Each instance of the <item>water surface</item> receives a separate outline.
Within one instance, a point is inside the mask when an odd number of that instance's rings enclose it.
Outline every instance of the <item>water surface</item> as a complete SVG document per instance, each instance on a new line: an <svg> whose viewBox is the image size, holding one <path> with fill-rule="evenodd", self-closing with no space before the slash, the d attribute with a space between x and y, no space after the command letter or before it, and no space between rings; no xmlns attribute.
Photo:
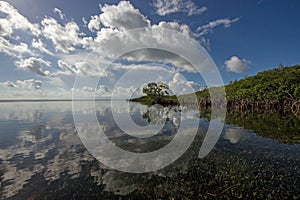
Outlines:
<svg viewBox="0 0 300 200"><path fill-rule="evenodd" d="M209 116L192 109L181 110L177 108L172 108L172 113L159 110L155 112L150 112L148 107L134 103L130 104L129 112L133 120L140 126L150 125L148 131L136 133L146 138L134 137L123 133L113 119L110 107L110 102L100 101L96 103L98 121L108 138L118 146L128 151L143 153L154 151L165 146L173 139L180 124L178 118L182 116L191 123L195 122L199 123L199 129L192 145L179 159L167 167L157 171L149 173L136 174L120 172L103 165L92 156L83 145L77 133L73 120L71 102L8 102L0 104L0 199L148 199L231 199L235 198L292 199L300 199L300 169L299 120L292 117L283 118L278 116L250 115L245 117L229 114L221 136L213 150L203 160L197 157L209 124ZM162 130L153 137L148 137L153 126L163 126ZM121 114L129 111L121 104L117 109ZM89 105L79 113L83 116L91 110ZM185 126L186 134L190 131L189 126Z"/></svg>

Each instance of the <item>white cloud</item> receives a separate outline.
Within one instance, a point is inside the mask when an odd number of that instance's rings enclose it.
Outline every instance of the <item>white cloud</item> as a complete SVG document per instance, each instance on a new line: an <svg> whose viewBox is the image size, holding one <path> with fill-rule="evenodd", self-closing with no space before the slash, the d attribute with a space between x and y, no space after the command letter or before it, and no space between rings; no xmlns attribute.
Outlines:
<svg viewBox="0 0 300 200"><path fill-rule="evenodd" d="M156 71L160 72L161 71L166 72L170 72L170 69L169 69L162 65L150 65L134 64L129 64L127 65L116 63L112 65L112 68L115 70L123 70L121 69L128 70L141 70L141 72L144 71Z"/></svg>
<svg viewBox="0 0 300 200"><path fill-rule="evenodd" d="M82 17L82 21L85 27L88 23L85 17Z"/></svg>
<svg viewBox="0 0 300 200"><path fill-rule="evenodd" d="M9 56L16 57L20 57L24 54L32 54L32 51L29 49L27 44L20 42L22 43L17 44L13 44L8 40L7 40L2 37L0 37L0 52L7 54Z"/></svg>
<svg viewBox="0 0 300 200"><path fill-rule="evenodd" d="M101 94L101 93L105 93L110 92L110 88L109 90L105 85L99 85L97 91L98 92Z"/></svg>
<svg viewBox="0 0 300 200"><path fill-rule="evenodd" d="M41 22L41 30L45 38L51 40L56 50L65 53L64 57L73 56L68 53L76 50L80 52L89 52L93 51L97 52L104 57L110 58L114 58L119 49L138 46L151 44L151 46L164 46L174 52L178 52L178 49L183 52L189 52L193 53L194 50L190 48L190 43L193 43L193 34L188 25L175 22L166 22L162 21L157 24L151 25L151 22L137 9L128 1L122 1L115 5L105 5L100 7L102 12L98 15L92 16L88 24L88 28L92 31L97 31L97 35L95 38L89 37L82 37L79 27L74 21L69 22L64 25L59 24L54 18L48 17L44 18ZM127 55L127 60L132 61L150 61L168 63L177 67L179 70L192 72L196 70L188 63L180 57L170 53L157 50L146 49ZM82 65L81 60L76 62L70 62L68 66L62 63L59 66L66 70L55 74L63 73L88 75L90 71L96 72L102 76L105 74L99 69L93 69L95 65ZM209 24L197 29L206 31L222 24L226 27L238 19L231 20L225 19L209 23ZM44 45L41 38L32 39L32 46L40 51L51 55L51 52ZM198 8L189 0L184 2L178 3L186 9L185 12L195 13ZM178 40L176 32L165 37L166 33L165 28L181 32L188 40L182 41ZM126 32L127 29L135 28L140 27L150 27L153 28L149 32L136 33L138 32ZM31 53L23 42L21 46L16 46L21 50ZM6 49L13 49L9 47L4 50L8 54L12 55L21 53L10 52ZM57 8L53 11L59 14L63 12Z"/></svg>
<svg viewBox="0 0 300 200"><path fill-rule="evenodd" d="M230 143L235 144L239 142L242 138L244 134L244 129L240 128L227 128L225 133L224 138L225 139L230 141Z"/></svg>
<svg viewBox="0 0 300 200"><path fill-rule="evenodd" d="M66 26L61 26L55 19L48 17L49 18L44 18L41 23L43 27L42 30L43 33L46 38L50 39L55 46L56 50L63 51L61 52L68 53L74 51L76 46L83 45L86 43L83 39L79 37L80 33L79 26L74 22L70 22L65 25Z"/></svg>
<svg viewBox="0 0 300 200"><path fill-rule="evenodd" d="M31 34L35 35L36 36L40 35L40 31L38 26L39 25L30 23L27 19L16 10L13 6L8 3L4 1L0 1L0 12L5 14L6 18L0 20L0 33L2 36L5 35L11 35L13 31L11 31L16 29L21 30L29 30Z"/></svg>
<svg viewBox="0 0 300 200"><path fill-rule="evenodd" d="M211 47L210 40L209 39L204 37L200 37L199 40L200 44L205 47L207 47L205 48L209 51L211 51Z"/></svg>
<svg viewBox="0 0 300 200"><path fill-rule="evenodd" d="M150 21L143 15L142 15L138 9L135 9L129 1L120 1L118 5L104 5L104 6L100 8L103 13L99 15L101 21L104 26L112 28L123 29L129 29L145 27L149 27L150 23Z"/></svg>
<svg viewBox="0 0 300 200"><path fill-rule="evenodd" d="M188 16L195 15L199 15L206 11L207 9L208 8L204 6L199 8L191 1L187 1L185 5L186 5L186 9L188 10Z"/></svg>
<svg viewBox="0 0 300 200"><path fill-rule="evenodd" d="M63 70L63 74L76 74L78 70L78 69L71 65L69 63L62 60L58 60L58 66ZM60 73L62 73L61 71Z"/></svg>
<svg viewBox="0 0 300 200"><path fill-rule="evenodd" d="M71 88L70 92L71 91L72 91L75 98L75 99L82 98L93 98L95 94L96 99L97 98L110 98L112 93L112 92L107 86L103 85L99 85L98 88L96 88L88 86L84 86L80 88Z"/></svg>
<svg viewBox="0 0 300 200"><path fill-rule="evenodd" d="M61 20L65 19L65 15L60 9L56 8L54 8L53 11L54 13L58 14Z"/></svg>
<svg viewBox="0 0 300 200"><path fill-rule="evenodd" d="M218 26L224 25L225 28L227 28L231 26L231 24L236 22L240 19L239 18L231 19L226 18L224 19L219 19L212 21L207 24L204 25L197 28L197 32L196 35L197 37L206 35L211 32L212 32L212 29Z"/></svg>
<svg viewBox="0 0 300 200"><path fill-rule="evenodd" d="M103 77L112 76L112 74L108 72L104 69L98 66L95 66L93 63L87 62L82 61L76 62L72 65L67 62L62 60L58 60L58 65L63 71L58 72L58 74L63 74L67 75L74 74L82 76L92 76Z"/></svg>
<svg viewBox="0 0 300 200"><path fill-rule="evenodd" d="M91 19L88 24L88 28L91 32L96 31L98 31L100 28L101 20L100 22L100 17L97 15L93 16L91 16Z"/></svg>
<svg viewBox="0 0 300 200"><path fill-rule="evenodd" d="M192 93L199 90L200 89L200 85L192 81L188 81L184 76L179 73L176 73L173 78L168 84L171 91L176 95L178 95Z"/></svg>
<svg viewBox="0 0 300 200"><path fill-rule="evenodd" d="M48 83L54 86L65 87L65 83L60 77L48 76L47 79L48 77L47 83Z"/></svg>
<svg viewBox="0 0 300 200"><path fill-rule="evenodd" d="M123 49L144 45L157 46L164 46L172 52L177 52L180 50L193 53L190 44L194 42L190 28L186 25L175 22L166 22L162 21L157 24L151 25L150 21L136 9L128 1L122 1L117 5L106 5L100 8L102 12L97 19L104 26L97 32L97 36L89 43L92 50L99 53L99 54L109 58L114 58L119 51ZM145 49L138 52L131 53L122 58L132 61L150 61L168 63L178 67L179 70L192 72L196 70L188 63L179 56L164 51L149 49ZM147 32L131 31L127 32L126 29L137 28L139 27L151 27L152 29ZM178 31L185 35L187 40L185 41L178 40L178 33L174 32ZM96 24L96 28L90 25L90 29L94 30L98 28L98 24ZM173 32L166 33L165 29L175 30ZM94 18L96 20L95 15Z"/></svg>
<svg viewBox="0 0 300 200"><path fill-rule="evenodd" d="M33 39L32 42L32 47L36 48L37 49L42 52L46 53L50 55L54 55L48 50L47 50L45 46L41 40L42 39L35 40L37 39Z"/></svg>
<svg viewBox="0 0 300 200"><path fill-rule="evenodd" d="M157 49L144 49L124 55L123 58L132 61L148 61L168 63L176 66L179 70L184 71L195 72L195 68L179 56L172 53L171 52L183 52L181 55L190 52L190 55L195 55L195 52L200 52L198 45L192 45L196 42L194 40L190 35L190 30L188 26L184 24L179 24L175 22L162 22L157 25L153 25L151 29L132 31L127 31L108 28L101 28L101 30L97 32L97 36L94 40L92 48L100 54L110 58L117 56L117 52L121 52L126 49L130 48L134 49L140 46L153 46L162 47L169 50L170 52L168 52ZM179 31L184 35L184 39L177 39L180 34L176 31ZM165 30L170 29L175 30L175 31Z"/></svg>
<svg viewBox="0 0 300 200"><path fill-rule="evenodd" d="M47 65L45 66L50 66L51 63L48 61L44 61L44 60L40 58L31 57L29 58L24 60L16 61L15 64L17 67L26 70L28 70L38 75L43 76L48 76L52 74L48 71L43 71L42 68L42 64Z"/></svg>
<svg viewBox="0 0 300 200"><path fill-rule="evenodd" d="M103 85L99 85L98 88L89 87L87 86L83 86L81 89L81 91L87 92L91 92L95 93L95 95L99 97L100 96L104 97L102 96L109 97L111 94L111 90L106 87L108 86Z"/></svg>
<svg viewBox="0 0 300 200"><path fill-rule="evenodd" d="M241 59L236 56L232 56L230 59L225 61L224 63L228 71L238 73L242 73L248 70L248 64L251 62L244 59Z"/></svg>
<svg viewBox="0 0 300 200"><path fill-rule="evenodd" d="M104 85L99 85L95 93L95 96L99 98L110 98L111 96L112 91L106 86Z"/></svg>
<svg viewBox="0 0 300 200"><path fill-rule="evenodd" d="M86 92L95 92L95 88L85 86L81 88L83 89L82 90Z"/></svg>
<svg viewBox="0 0 300 200"><path fill-rule="evenodd" d="M18 10L8 3L4 1L0 1L0 11L1 15L0 20L0 52L7 54L9 56L22 58L23 54L32 54L32 51L28 47L26 43L18 41L20 38L16 33L15 35L15 30L22 31L26 31L26 33L30 35L39 36L41 32L39 29L39 25L30 23L27 18L26 18L18 12Z"/></svg>
<svg viewBox="0 0 300 200"><path fill-rule="evenodd" d="M107 77L108 75L108 73L103 69L99 67L91 65L90 63L86 62L78 62L74 64L76 65L75 66L78 70L77 69L77 74L80 74L86 76L90 76Z"/></svg>
<svg viewBox="0 0 300 200"><path fill-rule="evenodd" d="M129 95L129 97L138 89L134 86L126 87L119 86L114 88L112 93L111 96L115 99L124 99L124 97L128 97Z"/></svg>
<svg viewBox="0 0 300 200"><path fill-rule="evenodd" d="M188 25L184 24L180 24L176 22L168 22L162 21L157 24L159 25L154 25L151 27L156 28L165 28L180 32L181 33L189 37L191 36L191 30Z"/></svg>
<svg viewBox="0 0 300 200"><path fill-rule="evenodd" d="M36 89L41 89L43 83L41 82L43 81L33 79L29 79L27 80L23 80L25 81L18 80L15 85L16 85L20 88Z"/></svg>
<svg viewBox="0 0 300 200"><path fill-rule="evenodd" d="M108 86L97 89L104 93L108 93L109 89L118 75L126 70L155 71L155 72L172 70L194 72L196 71L190 64L180 57L170 52L175 52L181 55L190 55L198 60L204 59L198 55L199 43L194 40L194 34L191 30L188 25L176 22L169 22L161 21L156 24L152 24L145 16L128 1L121 1L116 5L105 5L100 7L101 13L91 16L90 21L87 21L83 18L88 29L96 32L96 36L92 38L83 34L76 22L59 22L53 18L47 17L41 20L40 25L31 23L8 3L0 1L0 11L2 14L0 20L0 51L10 56L17 57L19 61L15 61L15 67L30 71L40 76L45 76L45 83L65 87L70 83L76 75L82 76L105 77L103 84ZM129 53L121 57L130 63L119 62L111 71L103 70L117 54L123 50L130 49L135 49L140 46L161 47L169 50L169 52L156 49L145 49ZM199 14L205 11L205 7L199 8L191 1L179 1L180 12L188 13L188 15ZM198 28L198 33L210 31L214 28L221 25L228 26L239 19L220 19ZM61 19L65 19L63 12L57 8L52 10L59 15ZM194 82L177 81L182 87L186 84L195 87ZM45 70L52 64L47 59L58 64L59 68L54 67L49 71ZM150 28L143 31L128 31L129 29L144 27ZM38 50L45 54L45 59L39 58L36 54ZM6 87L12 87L17 83L11 82L6 82ZM127 85L117 90L121 93L126 92L124 88L131 85ZM178 39L178 35L177 31L183 34L184 39ZM145 61L155 63L152 65L142 65ZM18 35L21 31L26 31L27 35ZM174 75L174 71L170 74L169 82ZM97 56L91 57L91 53L97 54ZM175 30L168 33L167 29ZM48 50L59 52L55 54ZM24 39L30 42L25 44ZM205 65L202 69L207 69ZM172 84L176 84L173 80Z"/></svg>
<svg viewBox="0 0 300 200"><path fill-rule="evenodd" d="M0 82L0 86L3 87L13 88L16 87L14 83L10 81L5 81L7 82Z"/></svg>
<svg viewBox="0 0 300 200"><path fill-rule="evenodd" d="M29 80L18 80L14 83L10 81L2 82L0 82L0 86L2 87L13 88L30 89L41 89L41 88L43 84L43 82L39 80L31 79L27 79Z"/></svg>
<svg viewBox="0 0 300 200"><path fill-rule="evenodd" d="M188 16L201 14L207 10L207 8L205 7L201 7L199 8L195 3L190 0L156 0L153 5L156 10L156 13L159 15L163 16L174 13L179 12L183 12L188 14Z"/></svg>
<svg viewBox="0 0 300 200"><path fill-rule="evenodd" d="M8 36L12 35L13 31L13 29L10 25L10 24L9 20L5 19L2 19L1 17L0 22L0 36Z"/></svg>

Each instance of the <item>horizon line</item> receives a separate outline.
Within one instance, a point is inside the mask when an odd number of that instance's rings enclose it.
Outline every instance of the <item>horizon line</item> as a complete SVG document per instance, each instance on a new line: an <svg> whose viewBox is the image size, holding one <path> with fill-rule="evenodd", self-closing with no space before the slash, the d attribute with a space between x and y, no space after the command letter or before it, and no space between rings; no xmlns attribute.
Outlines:
<svg viewBox="0 0 300 200"><path fill-rule="evenodd" d="M107 98L105 99L0 99L0 103L11 102L56 102L63 101L67 102L76 101L120 101L125 99L111 99ZM127 98L126 101L128 100Z"/></svg>

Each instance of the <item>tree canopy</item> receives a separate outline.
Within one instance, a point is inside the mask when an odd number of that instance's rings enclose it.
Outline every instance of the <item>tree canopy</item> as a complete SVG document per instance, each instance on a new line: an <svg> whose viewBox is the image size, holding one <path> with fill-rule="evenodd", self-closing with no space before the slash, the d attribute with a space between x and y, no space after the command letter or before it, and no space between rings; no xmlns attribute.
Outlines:
<svg viewBox="0 0 300 200"><path fill-rule="evenodd" d="M150 82L152 83L148 83L144 88L143 86L143 93L145 94L152 99L161 98L169 95L168 89L169 91L169 87L166 83L160 82L156 83L154 82Z"/></svg>
<svg viewBox="0 0 300 200"><path fill-rule="evenodd" d="M300 65L297 65L288 67L284 67L281 65L277 68L257 73L255 76L246 77L240 80L232 82L225 87L226 91L226 96L227 100L244 100L263 101L267 100L280 101L286 100L291 101L300 101ZM207 89L195 93L199 98L209 98L209 92Z"/></svg>

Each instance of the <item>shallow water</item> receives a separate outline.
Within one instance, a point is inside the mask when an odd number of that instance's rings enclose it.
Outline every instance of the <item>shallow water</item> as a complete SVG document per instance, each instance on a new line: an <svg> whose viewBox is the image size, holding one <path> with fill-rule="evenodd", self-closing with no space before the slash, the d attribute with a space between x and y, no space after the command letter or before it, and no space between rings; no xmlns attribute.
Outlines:
<svg viewBox="0 0 300 200"><path fill-rule="evenodd" d="M134 122L143 127L149 127L131 136L126 134L117 126L112 114L110 102L98 101L96 105L96 116L100 125L108 138L115 144L125 150L138 153L142 153L155 151L169 144L174 138L179 127L184 124L184 134L188 134L193 127L193 122L198 124L197 134L188 150L177 160L168 166L157 171L146 173L127 173L114 170L104 165L93 157L82 143L74 124L71 102L12 102L0 103L0 193L1 199L149 199L209 199L213 198L222 199L244 198L283 199L300 199L300 156L299 133L300 127L298 119L266 116L252 116L243 118L229 114L221 136L211 152L205 157L200 159L198 155L210 120L206 118L197 118L202 115L196 110L181 110L177 108L151 111L148 107L130 102L129 110L124 104L114 105L115 111L121 115L129 113ZM91 112L91 102L86 102L87 106L76 112L83 117ZM152 136L153 128L163 127L159 133ZM124 159L125 165L134 165L131 161ZM180 115L184 121L179 121ZM123 127L133 132L129 127Z"/></svg>

